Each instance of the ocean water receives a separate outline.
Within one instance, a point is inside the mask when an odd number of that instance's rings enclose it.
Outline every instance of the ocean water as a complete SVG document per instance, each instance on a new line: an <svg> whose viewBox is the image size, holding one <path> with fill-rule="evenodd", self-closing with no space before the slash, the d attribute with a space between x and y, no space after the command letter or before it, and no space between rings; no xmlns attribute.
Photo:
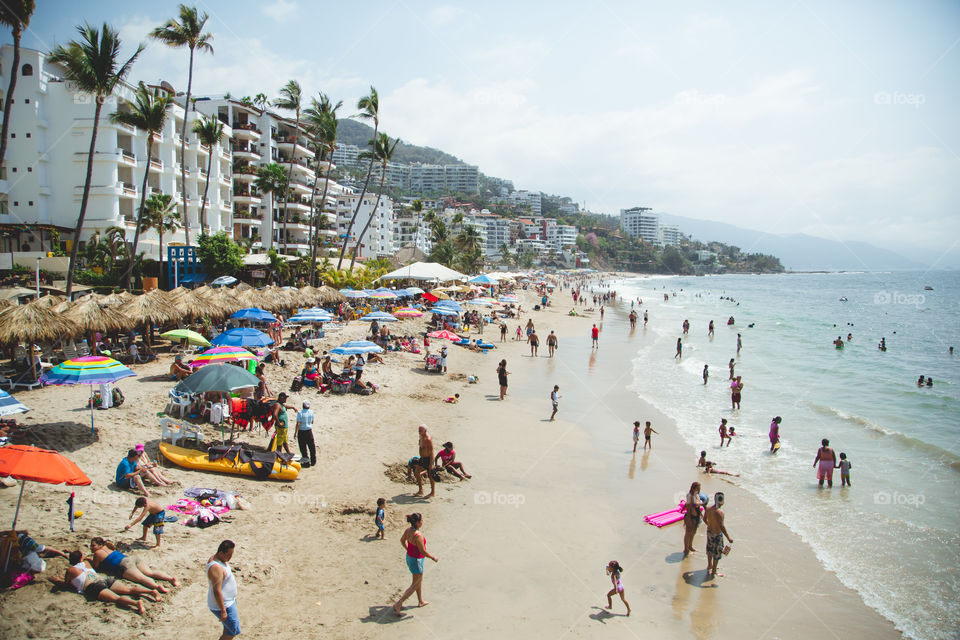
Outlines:
<svg viewBox="0 0 960 640"><path fill-rule="evenodd" d="M849 273L635 278L612 284L623 299L617 307L621 315L629 312L629 299L641 298L640 320L629 344L635 348L632 390L675 420L681 437L723 469L742 473L739 483L773 508L785 523L811 545L822 562L910 638L955 638L960 630L960 280L960 272L923 273ZM845 452L852 464L852 488L841 488L837 469L833 489L818 489L813 463L821 438L828 438L836 452ZM732 356L745 385L741 410L731 411L727 363ZM773 457L768 453L770 420L781 415L781 451ZM718 428L721 417L737 430L732 445L720 450ZM691 322L681 362L673 358L684 318ZM934 378L933 388L915 386L920 374ZM702 385L703 364L710 365L709 383ZM846 347L837 351L832 341L843 335ZM647 375L650 361L658 363L656 376ZM737 333L742 334L743 350L736 355ZM651 316L645 331L642 322L643 309ZM715 337L708 337L708 322L715 322ZM877 350L881 337L886 338L887 352Z"/></svg>

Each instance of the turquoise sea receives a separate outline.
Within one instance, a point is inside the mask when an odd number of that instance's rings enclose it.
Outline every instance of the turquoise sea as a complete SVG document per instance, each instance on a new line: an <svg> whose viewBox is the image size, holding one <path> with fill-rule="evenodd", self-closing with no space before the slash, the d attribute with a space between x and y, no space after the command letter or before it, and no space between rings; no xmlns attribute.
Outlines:
<svg viewBox="0 0 960 640"><path fill-rule="evenodd" d="M635 348L632 390L674 419L683 439L722 468L743 473L739 483L774 509L784 523L811 545L824 565L911 638L955 638L960 628L960 427L960 273L942 272L847 273L634 278L611 283L623 300L616 306L620 319L629 312L630 300L642 299L641 318L629 344ZM833 489L818 489L812 464L821 439L828 438L836 452L845 452L852 465L852 488L841 488L838 470ZM741 410L731 411L727 363L732 356L745 385ZM769 455L768 429L772 417L781 415L781 452ZM719 448L719 419L727 418L738 434L730 447ZM691 325L680 362L673 358L685 318ZM651 362L672 362L664 374L645 375ZM933 387L917 388L918 376L933 377ZM703 364L710 365L709 383L702 385ZM842 335L846 348L837 351L832 342ZM736 355L737 333L742 334L743 350ZM650 322L643 330L642 310L649 312ZM715 322L715 336L708 337L708 322ZM886 338L887 352L877 349L881 338Z"/></svg>

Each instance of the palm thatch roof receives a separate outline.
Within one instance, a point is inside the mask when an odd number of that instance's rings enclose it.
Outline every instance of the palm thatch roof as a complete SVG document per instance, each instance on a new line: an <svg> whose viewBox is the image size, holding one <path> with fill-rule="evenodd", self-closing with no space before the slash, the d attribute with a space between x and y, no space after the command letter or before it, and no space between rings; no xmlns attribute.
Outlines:
<svg viewBox="0 0 960 640"><path fill-rule="evenodd" d="M245 282L240 282L234 289L235 291L242 292L252 290L255 288L253 286Z"/></svg>
<svg viewBox="0 0 960 640"><path fill-rule="evenodd" d="M324 285L318 288L317 290L320 297L318 301L323 304L334 304L348 301L347 298L337 290L329 286Z"/></svg>
<svg viewBox="0 0 960 640"><path fill-rule="evenodd" d="M73 329L69 320L49 307L35 304L27 304L5 308L0 315L0 344L15 344L21 342L37 342L53 340L67 334Z"/></svg>
<svg viewBox="0 0 960 640"><path fill-rule="evenodd" d="M208 316L212 318L220 318L232 314L231 307L226 304L215 290L208 287L201 287L181 297L181 301L187 306L187 315L193 318Z"/></svg>
<svg viewBox="0 0 960 640"><path fill-rule="evenodd" d="M68 300L66 297L57 295L47 295L29 303L35 305L50 308L54 308Z"/></svg>
<svg viewBox="0 0 960 640"><path fill-rule="evenodd" d="M117 305L104 305L92 296L86 296L61 314L70 323L71 327L67 334L74 336L81 336L89 332L101 331L103 332L127 330L136 324L134 320L118 309Z"/></svg>
<svg viewBox="0 0 960 640"><path fill-rule="evenodd" d="M184 315L177 305L172 304L166 293L159 289L155 289L140 296L135 296L120 306L119 310L125 314L138 324L162 324L179 321Z"/></svg>
<svg viewBox="0 0 960 640"><path fill-rule="evenodd" d="M134 295L127 291L123 291L118 293L113 293L99 297L100 304L108 306L113 305L121 305L133 299Z"/></svg>

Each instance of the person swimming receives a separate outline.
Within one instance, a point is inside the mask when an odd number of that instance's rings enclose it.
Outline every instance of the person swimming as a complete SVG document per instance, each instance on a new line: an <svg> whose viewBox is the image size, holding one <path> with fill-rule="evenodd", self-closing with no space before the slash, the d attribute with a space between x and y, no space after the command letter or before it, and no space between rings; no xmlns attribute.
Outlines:
<svg viewBox="0 0 960 640"><path fill-rule="evenodd" d="M925 376L921 375L916 383L918 387L923 387L925 384Z"/></svg>

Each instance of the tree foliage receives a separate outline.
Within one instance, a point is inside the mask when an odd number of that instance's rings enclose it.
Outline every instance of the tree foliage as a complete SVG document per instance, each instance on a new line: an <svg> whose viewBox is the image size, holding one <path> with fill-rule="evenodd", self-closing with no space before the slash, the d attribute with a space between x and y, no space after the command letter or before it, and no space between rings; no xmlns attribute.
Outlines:
<svg viewBox="0 0 960 640"><path fill-rule="evenodd" d="M207 274L214 277L225 275L235 276L242 271L244 265L243 260L244 250L238 245L223 231L213 235L204 234L199 237L197 251L198 256Z"/></svg>

